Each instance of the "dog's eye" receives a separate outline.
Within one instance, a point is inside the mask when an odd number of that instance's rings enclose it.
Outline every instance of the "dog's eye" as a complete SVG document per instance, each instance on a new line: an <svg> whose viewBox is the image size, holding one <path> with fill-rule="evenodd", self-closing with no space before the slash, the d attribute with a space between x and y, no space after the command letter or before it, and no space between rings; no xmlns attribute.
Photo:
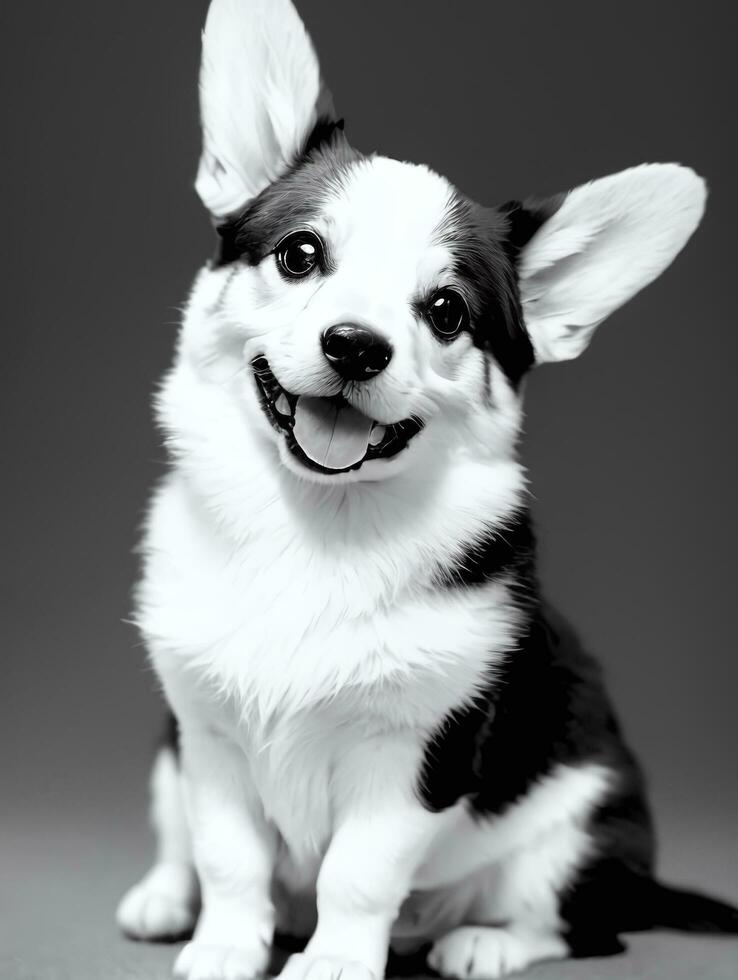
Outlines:
<svg viewBox="0 0 738 980"><path fill-rule="evenodd" d="M307 275L321 262L323 251L322 243L318 236L311 231L301 230L287 235L280 241L275 250L275 254L279 270L288 278L301 278Z"/></svg>
<svg viewBox="0 0 738 980"><path fill-rule="evenodd" d="M466 302L458 292L449 288L444 288L435 293L430 302L427 311L428 318L436 334L443 339L452 339L469 326L469 312Z"/></svg>

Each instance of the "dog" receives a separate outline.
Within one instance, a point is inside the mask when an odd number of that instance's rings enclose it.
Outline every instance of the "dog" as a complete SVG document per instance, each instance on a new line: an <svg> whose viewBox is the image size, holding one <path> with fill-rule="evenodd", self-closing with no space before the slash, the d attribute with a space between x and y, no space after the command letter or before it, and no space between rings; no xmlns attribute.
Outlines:
<svg viewBox="0 0 738 980"><path fill-rule="evenodd" d="M391 950L426 955L428 966L446 977L492 980L543 960L619 951L623 932L653 927L738 932L738 911L726 903L663 885L654 878L654 837L641 770L624 740L595 663L539 593L525 474L518 457L524 379L535 364L577 357L603 319L666 269L697 227L705 206L705 184L691 169L672 164L637 166L549 199L480 207L427 167L360 153L349 144L302 22L289 0L212 0L204 30L200 86L203 145L196 188L218 231L218 254L195 278L172 366L155 400L173 465L151 499L135 616L171 711L170 736L157 754L152 777L152 812L159 845L154 867L121 901L117 919L127 935L151 941L195 935L176 958L175 975L183 980L249 980L267 971L275 932L308 940L284 965L282 980L380 980Z"/></svg>

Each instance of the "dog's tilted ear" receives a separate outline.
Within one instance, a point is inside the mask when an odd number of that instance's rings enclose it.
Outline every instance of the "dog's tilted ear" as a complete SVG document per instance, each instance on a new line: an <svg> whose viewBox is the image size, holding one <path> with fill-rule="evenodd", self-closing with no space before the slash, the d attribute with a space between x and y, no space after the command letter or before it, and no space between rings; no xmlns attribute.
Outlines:
<svg viewBox="0 0 738 980"><path fill-rule="evenodd" d="M290 166L304 146L318 118L318 103L331 99L322 89L318 61L302 22L290 0L212 0L203 33L200 90L203 148L195 187L206 207L216 219L235 213Z"/></svg>
<svg viewBox="0 0 738 980"><path fill-rule="evenodd" d="M675 164L642 165L580 186L564 196L529 208L521 206L510 209L511 235L516 251L523 315L539 362L574 358L585 349L596 327L611 313L660 274L671 263L696 228L703 213L706 194L705 182L689 169Z"/></svg>

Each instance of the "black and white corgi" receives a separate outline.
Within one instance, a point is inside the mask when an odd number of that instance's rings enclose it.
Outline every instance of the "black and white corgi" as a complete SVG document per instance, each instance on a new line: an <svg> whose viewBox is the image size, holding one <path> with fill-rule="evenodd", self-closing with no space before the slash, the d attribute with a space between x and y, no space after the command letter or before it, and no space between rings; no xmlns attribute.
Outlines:
<svg viewBox="0 0 738 980"><path fill-rule="evenodd" d="M656 926L738 932L738 912L727 904L662 886L653 878L653 833L639 767L625 744L595 664L539 596L525 475L517 454L525 375L536 363L571 358L582 352L600 321L668 267L701 220L706 187L691 170L674 164L639 166L543 201L482 208L428 168L359 152L349 145L321 78L313 47L290 0L213 0L204 30L201 81L203 149L196 187L220 235L217 257L199 273L189 298L175 359L156 401L172 462L170 473L155 492L146 529L136 617L173 714L174 737L156 758L151 786L159 853L153 868L122 900L117 920L128 935L153 940L195 933L176 959L175 975L186 980L250 980L267 970L274 930L309 941L283 968L283 980L379 980L389 952L428 949L428 965L446 977L495 979L544 959L617 951L623 931Z"/></svg>

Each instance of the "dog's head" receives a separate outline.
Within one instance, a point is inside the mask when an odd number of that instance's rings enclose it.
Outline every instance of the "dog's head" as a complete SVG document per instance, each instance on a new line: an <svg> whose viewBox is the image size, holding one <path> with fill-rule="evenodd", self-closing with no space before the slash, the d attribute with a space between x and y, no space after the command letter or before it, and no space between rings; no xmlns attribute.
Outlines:
<svg viewBox="0 0 738 980"><path fill-rule="evenodd" d="M429 168L359 153L348 144L321 79L316 55L290 0L212 0L204 33L201 87L203 150L196 187L221 236L217 258L202 274L194 293L206 297L185 324L183 346L204 377L229 386L244 412L244 424L258 428L267 453L277 450L284 465L304 478L326 483L382 479L420 461L459 453L510 455L519 432L521 381L534 363L571 358L583 351L598 324L667 267L696 228L704 208L705 185L691 170L675 165L645 165L581 186L565 195L532 204L514 202L495 208L477 206Z"/></svg>

